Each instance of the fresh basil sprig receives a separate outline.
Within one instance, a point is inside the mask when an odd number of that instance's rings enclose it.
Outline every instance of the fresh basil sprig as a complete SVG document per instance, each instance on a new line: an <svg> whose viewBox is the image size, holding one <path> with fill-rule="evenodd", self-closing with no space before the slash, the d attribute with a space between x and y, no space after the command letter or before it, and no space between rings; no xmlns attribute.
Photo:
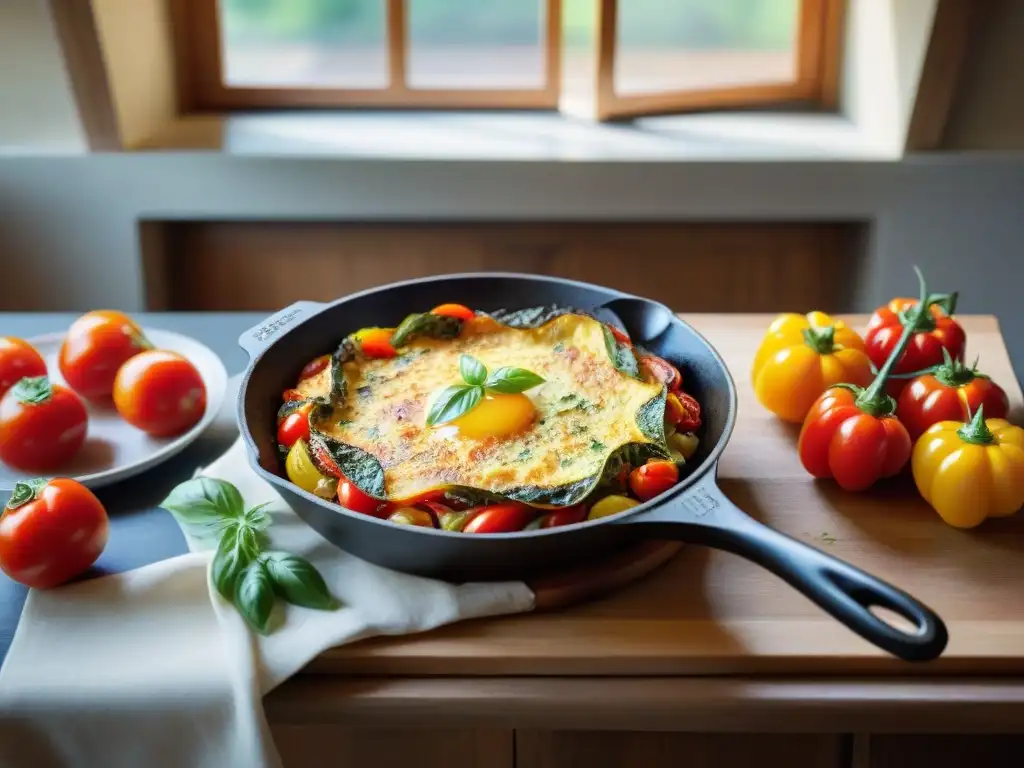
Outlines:
<svg viewBox="0 0 1024 768"><path fill-rule="evenodd" d="M478 405L487 391L502 394L518 394L545 382L544 378L526 369L503 366L489 375L487 369L482 362L468 355L461 355L459 365L464 384L450 386L443 390L434 402L427 416L427 424L431 426L442 424L460 417Z"/></svg>
<svg viewBox="0 0 1024 768"><path fill-rule="evenodd" d="M300 556L281 551L266 551L268 544L266 532L272 521L263 504L246 509L241 495L235 486L225 481L207 477L198 477L178 485L160 505L166 509L197 538L219 541L211 566L211 581L220 594L235 605L239 612L256 631L266 635L276 596L298 606L331 611L338 606L321 575L313 565Z"/></svg>

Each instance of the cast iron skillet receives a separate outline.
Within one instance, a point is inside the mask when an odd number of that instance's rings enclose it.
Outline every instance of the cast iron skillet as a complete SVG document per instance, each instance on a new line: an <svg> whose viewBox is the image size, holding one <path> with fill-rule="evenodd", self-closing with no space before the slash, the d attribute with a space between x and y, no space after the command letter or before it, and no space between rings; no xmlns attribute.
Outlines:
<svg viewBox="0 0 1024 768"><path fill-rule="evenodd" d="M252 357L239 391L239 425L256 472L275 486L303 519L334 544L359 557L391 569L454 581L519 579L593 560L640 539L680 539L729 551L771 570L865 639L909 662L930 660L940 656L947 642L947 628L933 611L904 592L848 564L759 523L734 506L716 486L717 463L735 424L737 400L734 384L720 356L707 341L660 303L585 283L530 275L488 273L442 276L393 284L351 295L329 304L297 302L241 336L240 344ZM688 475L666 494L618 515L563 528L490 535L469 535L411 526L401 526L347 510L304 491L278 475L274 421L283 390L293 386L301 367L311 358L333 350L344 335L365 326L393 327L408 314L446 302L459 302L483 311L557 304L589 310L624 327L637 342L681 368L687 388L701 403L704 421L700 446ZM906 632L883 621L869 610L873 606L889 609L911 621L914 630Z"/></svg>

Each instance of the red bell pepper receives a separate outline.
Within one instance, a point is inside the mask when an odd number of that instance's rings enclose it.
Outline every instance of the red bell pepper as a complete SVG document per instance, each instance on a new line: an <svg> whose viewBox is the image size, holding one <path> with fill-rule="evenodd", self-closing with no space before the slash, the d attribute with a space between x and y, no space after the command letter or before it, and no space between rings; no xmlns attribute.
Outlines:
<svg viewBox="0 0 1024 768"><path fill-rule="evenodd" d="M818 478L833 478L845 490L866 490L880 479L898 474L909 461L913 444L906 428L895 416L897 403L886 391L886 384L920 325L921 317L929 311L934 297L929 295L922 274L916 270L920 286L920 298L906 315L902 332L872 383L866 388L850 384L841 384L828 388L812 406L801 429L798 446L800 460L809 473Z"/></svg>
<svg viewBox="0 0 1024 768"><path fill-rule="evenodd" d="M987 376L978 372L976 366L969 368L961 362L951 358L948 351L943 348L944 362L929 372L914 378L903 390L898 399L897 414L915 442L932 424L942 421L970 422L974 414L983 407L986 417L1005 419L1010 408L1006 392Z"/></svg>
<svg viewBox="0 0 1024 768"><path fill-rule="evenodd" d="M905 374L931 368L942 363L944 348L954 360L963 360L966 338L964 330L953 318L957 297L957 293L929 295L926 300L928 311L924 313L917 312L919 300L907 298L896 298L874 312L869 320L864 338L866 353L876 368L881 368L896 346L904 329L910 327L913 332L905 352L897 362L893 374ZM888 393L897 398L907 383L904 379L891 379L888 386Z"/></svg>

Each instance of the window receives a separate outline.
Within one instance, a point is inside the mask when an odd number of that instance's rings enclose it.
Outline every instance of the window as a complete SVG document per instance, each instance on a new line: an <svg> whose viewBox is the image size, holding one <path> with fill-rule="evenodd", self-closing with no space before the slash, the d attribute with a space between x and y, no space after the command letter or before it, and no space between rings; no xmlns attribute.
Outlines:
<svg viewBox="0 0 1024 768"><path fill-rule="evenodd" d="M841 0L175 0L178 52L185 102L202 110L302 107L396 107L510 109L554 109L582 98L599 118L608 119L669 112L793 103L828 108L834 106Z"/></svg>

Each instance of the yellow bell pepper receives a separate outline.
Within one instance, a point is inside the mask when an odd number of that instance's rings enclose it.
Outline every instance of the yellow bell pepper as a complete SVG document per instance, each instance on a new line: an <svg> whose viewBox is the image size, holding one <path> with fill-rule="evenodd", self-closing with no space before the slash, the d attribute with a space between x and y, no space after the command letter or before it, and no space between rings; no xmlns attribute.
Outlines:
<svg viewBox="0 0 1024 768"><path fill-rule="evenodd" d="M1024 505L1024 430L1002 419L983 419L983 407L979 407L969 425L955 421L938 422L925 431L915 445L911 459L913 477L922 496L949 525L960 528L973 528L989 517L999 517L1013 514Z"/></svg>
<svg viewBox="0 0 1024 768"><path fill-rule="evenodd" d="M860 336L842 322L816 310L805 315L785 313L778 316L771 324L756 353L752 369L753 388L758 401L767 409L784 420L801 424L815 401L827 388L841 382L867 387L873 379L872 365L864 350L864 343Z"/></svg>

